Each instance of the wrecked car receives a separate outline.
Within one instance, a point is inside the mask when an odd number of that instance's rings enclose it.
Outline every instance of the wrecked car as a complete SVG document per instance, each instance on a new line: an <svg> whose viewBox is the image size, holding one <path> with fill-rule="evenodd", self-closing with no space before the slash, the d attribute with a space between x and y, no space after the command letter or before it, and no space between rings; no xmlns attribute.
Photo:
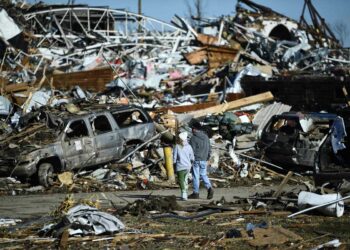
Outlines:
<svg viewBox="0 0 350 250"><path fill-rule="evenodd" d="M314 178L316 185L321 185L328 182L334 185L338 185L338 184L343 182L343 179L350 180L350 144L348 134L350 130L350 125L347 119L344 124L346 129L345 132L342 128L342 124L333 127L334 132L329 133L326 137L322 142L319 150L316 155L315 163L314 168ZM343 138L340 142L338 138Z"/></svg>
<svg viewBox="0 0 350 250"><path fill-rule="evenodd" d="M343 119L335 114L325 113L312 113L286 112L279 115L273 116L264 128L260 136L258 144L259 148L263 150L268 158L275 163L288 167L300 167L305 170L312 170L315 164L315 157L321 146L328 137L331 137L333 149L337 151L345 148L343 141L346 133Z"/></svg>
<svg viewBox="0 0 350 250"><path fill-rule="evenodd" d="M52 185L54 173L70 170L74 170L96 165L104 164L114 160L120 159L123 155L129 152L131 148L148 140L154 135L155 129L153 122L148 114L142 108L127 105L108 108L104 107L90 108L86 110L78 111L74 114L67 112L42 112L32 121L27 121L28 125L18 133L11 135L0 142L0 148L2 151L2 156L0 160L0 175L5 176L16 176L23 180L28 178L35 179L43 186L48 186ZM39 122L35 121L40 117L45 117L43 121Z"/></svg>

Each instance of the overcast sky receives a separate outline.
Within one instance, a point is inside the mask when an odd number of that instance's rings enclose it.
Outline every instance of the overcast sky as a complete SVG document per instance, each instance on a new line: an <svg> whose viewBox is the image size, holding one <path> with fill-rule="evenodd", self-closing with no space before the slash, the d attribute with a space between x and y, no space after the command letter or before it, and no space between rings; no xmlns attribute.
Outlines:
<svg viewBox="0 0 350 250"><path fill-rule="evenodd" d="M164 21L169 22L174 15L185 16L187 13L186 0L142 0L142 11L144 15L156 18ZM348 25L349 32L350 34L350 0L313 0L313 2L320 14L325 18L327 23L333 24L339 21L342 21ZM262 4L290 17L299 20L303 5L304 0L255 0L256 3ZM217 17L223 15L230 15L234 14L236 0L204 0L205 4L204 15L208 17ZM120 8L128 10L128 11L137 12L137 6L138 0L75 0L75 4L88 4L92 6L109 6L112 8ZM56 0L44 0L44 2L57 4L60 3L66 4L68 1ZM345 45L350 47L350 38L348 38Z"/></svg>

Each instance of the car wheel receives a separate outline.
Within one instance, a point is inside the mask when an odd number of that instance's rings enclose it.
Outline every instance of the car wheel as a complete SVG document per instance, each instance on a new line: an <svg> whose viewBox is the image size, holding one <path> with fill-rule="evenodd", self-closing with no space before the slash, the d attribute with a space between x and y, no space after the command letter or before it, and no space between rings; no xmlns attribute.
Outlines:
<svg viewBox="0 0 350 250"><path fill-rule="evenodd" d="M39 184L45 187L48 187L52 185L53 183L54 169L52 164L48 163L43 163L39 166L38 173L38 178Z"/></svg>

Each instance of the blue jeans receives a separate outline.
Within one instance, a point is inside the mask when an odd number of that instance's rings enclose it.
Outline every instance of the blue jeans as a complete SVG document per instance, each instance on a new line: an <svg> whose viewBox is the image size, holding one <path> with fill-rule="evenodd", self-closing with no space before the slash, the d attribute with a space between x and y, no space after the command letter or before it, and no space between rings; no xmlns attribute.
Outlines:
<svg viewBox="0 0 350 250"><path fill-rule="evenodd" d="M194 161L193 168L192 166L193 184L193 192L195 193L199 193L200 179L204 182L205 188L207 189L211 188L211 184L209 179L207 175L207 162L205 161Z"/></svg>

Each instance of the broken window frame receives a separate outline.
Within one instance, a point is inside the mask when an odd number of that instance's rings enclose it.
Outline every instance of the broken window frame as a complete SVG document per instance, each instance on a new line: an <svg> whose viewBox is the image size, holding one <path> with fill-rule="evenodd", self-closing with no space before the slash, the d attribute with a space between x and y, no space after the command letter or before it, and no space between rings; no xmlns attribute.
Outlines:
<svg viewBox="0 0 350 250"><path fill-rule="evenodd" d="M100 135L111 132L113 131L113 127L110 120L106 114L100 114L96 116L93 116L90 124L93 132L95 136ZM109 128L108 130L104 130L96 129L96 125L95 124L96 120L102 118L100 117L104 117L105 118L105 122L107 122L109 126Z"/></svg>
<svg viewBox="0 0 350 250"><path fill-rule="evenodd" d="M64 131L64 141L69 141L79 139L85 137L89 137L90 135L89 128L85 120L86 119L75 119L77 120L73 120L68 123ZM86 130L86 133L81 133L81 135L80 136L70 137L68 134L70 129L73 130L69 127L71 127L71 125L80 121L82 121L85 126Z"/></svg>
<svg viewBox="0 0 350 250"><path fill-rule="evenodd" d="M134 109L132 110L121 111L111 112L111 113L114 120L118 126L118 127L122 129L138 125L146 124L150 122L150 121L149 117L140 110L138 109ZM143 122L139 122L137 123L134 119L135 123L132 123L132 119L130 123L130 124L123 125L122 123L123 123L129 118L133 119L132 118L131 116L128 116L122 122L118 121L119 119L115 116L119 114L131 113L129 114L131 115L135 112L137 112L141 115L138 118Z"/></svg>

